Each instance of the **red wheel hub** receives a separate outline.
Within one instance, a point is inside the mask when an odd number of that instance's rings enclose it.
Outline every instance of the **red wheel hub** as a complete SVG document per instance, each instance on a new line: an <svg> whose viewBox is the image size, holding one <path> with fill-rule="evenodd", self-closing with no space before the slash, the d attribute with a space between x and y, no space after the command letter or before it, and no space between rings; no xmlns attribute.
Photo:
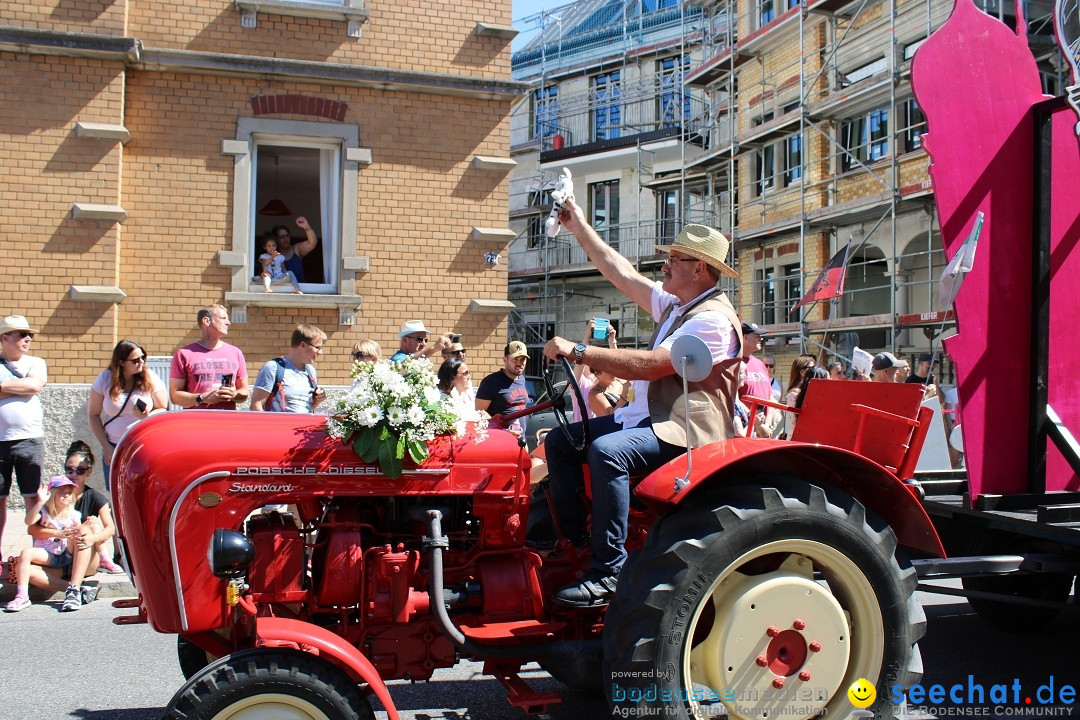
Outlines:
<svg viewBox="0 0 1080 720"><path fill-rule="evenodd" d="M769 668L775 675L782 676L792 675L802 667L806 660L808 649L806 641L800 632L793 630L784 630L776 635L770 642L765 654Z"/></svg>

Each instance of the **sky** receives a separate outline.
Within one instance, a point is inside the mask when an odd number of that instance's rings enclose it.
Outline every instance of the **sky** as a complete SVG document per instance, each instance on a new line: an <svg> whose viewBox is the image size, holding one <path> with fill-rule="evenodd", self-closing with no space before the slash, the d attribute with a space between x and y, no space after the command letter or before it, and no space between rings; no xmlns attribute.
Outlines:
<svg viewBox="0 0 1080 720"><path fill-rule="evenodd" d="M557 7L571 0L562 0L558 3L551 0L513 0L512 7L512 19L515 21L528 17L545 9Z"/></svg>

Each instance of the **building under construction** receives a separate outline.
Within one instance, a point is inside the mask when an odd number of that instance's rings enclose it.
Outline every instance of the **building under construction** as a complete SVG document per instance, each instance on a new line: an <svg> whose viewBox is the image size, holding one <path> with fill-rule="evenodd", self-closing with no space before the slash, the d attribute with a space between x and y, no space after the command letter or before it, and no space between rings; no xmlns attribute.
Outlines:
<svg viewBox="0 0 1080 720"><path fill-rule="evenodd" d="M909 81L911 61L920 44L947 19L953 5L935 0L693 0L584 0L515 22L525 41L513 56L513 78L531 83L533 92L511 114L511 152L517 163L510 182L511 223L517 235L509 251L511 332L536 347L554 333L577 340L590 316L610 318L624 347L647 342L653 323L597 273L571 235L544 236L552 183L565 166L574 174L576 200L598 232L646 274L658 276L662 260L654 246L671 242L685 222L706 222L729 235L740 279L729 288L741 316L770 328L769 349L784 368L798 352L825 353L847 362L855 346L874 352L887 349L905 356L940 349L940 335L952 331L951 313L937 304L937 280L945 264L921 138L927 127ZM1026 31L1048 95L1060 94L1067 72L1053 40L1052 1L1022 2ZM846 286L842 297L792 309L831 257L847 248ZM1015 3L1010 0L962 0L1016 28Z"/></svg>

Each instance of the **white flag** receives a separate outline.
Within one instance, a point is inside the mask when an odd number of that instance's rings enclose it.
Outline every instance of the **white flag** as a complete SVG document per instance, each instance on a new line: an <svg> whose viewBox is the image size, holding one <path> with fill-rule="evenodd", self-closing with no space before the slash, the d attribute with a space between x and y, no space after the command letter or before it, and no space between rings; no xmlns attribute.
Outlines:
<svg viewBox="0 0 1080 720"><path fill-rule="evenodd" d="M867 376L871 375L873 355L870 353L856 346L854 346L851 364L852 370L860 371Z"/></svg>
<svg viewBox="0 0 1080 720"><path fill-rule="evenodd" d="M948 309L955 301L966 273L972 270L979 236L983 227L984 217L983 211L979 211L971 232L946 267L939 280L939 300L941 309Z"/></svg>

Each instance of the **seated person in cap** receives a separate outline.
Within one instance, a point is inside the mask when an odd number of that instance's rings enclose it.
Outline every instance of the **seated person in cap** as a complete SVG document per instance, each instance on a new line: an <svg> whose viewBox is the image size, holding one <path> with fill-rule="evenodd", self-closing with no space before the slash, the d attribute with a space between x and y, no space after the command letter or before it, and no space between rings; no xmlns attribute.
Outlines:
<svg viewBox="0 0 1080 720"><path fill-rule="evenodd" d="M740 397L750 396L770 401L772 395L772 381L767 367L755 354L763 349L763 336L768 332L753 322L741 322L743 343L741 356L745 367L746 379L740 390ZM784 418L780 411L759 405L754 421L755 437L772 437L777 434Z"/></svg>
<svg viewBox="0 0 1080 720"><path fill-rule="evenodd" d="M492 418L491 424L496 427L502 427L520 438L524 437L526 418L522 417L503 427L499 416L514 413L526 408L530 400L524 374L528 359L528 352L523 342L513 340L504 347L504 368L485 376L476 390L475 409L486 413Z"/></svg>
<svg viewBox="0 0 1080 720"><path fill-rule="evenodd" d="M900 369L904 367L905 363L897 358L890 352L884 352L876 354L872 361L872 367L874 371L874 375L873 380L877 382L903 382L897 378Z"/></svg>
<svg viewBox="0 0 1080 720"><path fill-rule="evenodd" d="M730 241L716 229L694 224L685 226L673 245L656 248L669 256L662 267L663 281L654 281L638 272L634 265L609 245L586 223L581 208L568 198L564 203L558 219L575 237L600 272L631 300L651 314L657 328L646 349L629 350L594 347L555 336L546 345L543 352L550 361L563 357L634 382L633 398L627 406L621 401L613 414L590 421L592 443L584 452L575 451L562 432L548 433L545 443L554 508L565 536L577 544L586 538L585 512L578 499L584 485L583 462L589 466L593 501L590 569L584 577L556 591L555 602L572 607L606 606L614 592L617 577L625 561L631 478L643 475L687 451L682 380L675 374L669 350L681 334L702 338L712 352L713 370L704 381L689 384L690 402L713 408L711 412L694 413L690 419L695 444L704 444L734 437L733 415L742 345L740 322L731 304L716 286L722 275L738 277L726 263ZM580 433L581 423L570 425L571 432Z"/></svg>

